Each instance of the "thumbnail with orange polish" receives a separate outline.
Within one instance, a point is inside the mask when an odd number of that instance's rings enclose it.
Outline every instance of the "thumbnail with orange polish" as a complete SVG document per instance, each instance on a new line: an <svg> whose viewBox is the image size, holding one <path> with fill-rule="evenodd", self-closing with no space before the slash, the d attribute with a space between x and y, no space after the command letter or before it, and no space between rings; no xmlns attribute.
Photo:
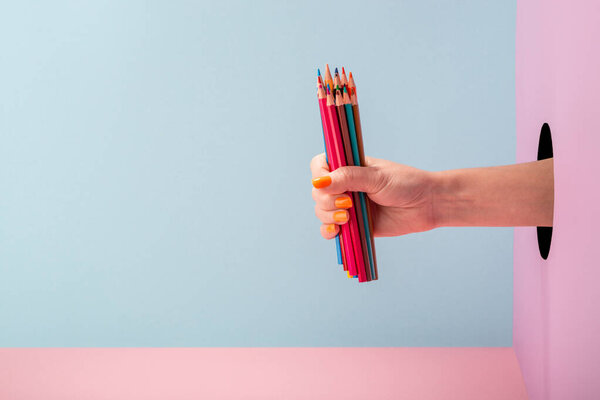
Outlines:
<svg viewBox="0 0 600 400"><path fill-rule="evenodd" d="M323 177L319 177L312 179L312 183L314 187L318 189L326 187L330 185L332 181L330 176L321 176Z"/></svg>

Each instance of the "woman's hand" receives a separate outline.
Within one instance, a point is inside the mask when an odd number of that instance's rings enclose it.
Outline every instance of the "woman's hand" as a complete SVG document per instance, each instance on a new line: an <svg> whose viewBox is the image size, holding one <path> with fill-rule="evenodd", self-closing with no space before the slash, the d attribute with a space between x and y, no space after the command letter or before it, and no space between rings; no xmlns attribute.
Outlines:
<svg viewBox="0 0 600 400"><path fill-rule="evenodd" d="M331 173L323 153L314 157L311 162L311 169L314 187L312 191L313 198L316 202L315 213L322 223L321 233L327 240L337 236L340 225L349 221L346 209L352 206L351 198L345 193L349 191L365 192L370 199L374 233L375 236L394 236L429 230L436 226L432 202L433 173L385 160L366 157L366 167L341 167Z"/></svg>
<svg viewBox="0 0 600 400"><path fill-rule="evenodd" d="M444 226L553 226L554 189L553 158L511 165L430 172L384 160L366 157L366 167L342 167L330 173L323 153L313 158L311 166L316 215L322 221L321 234L328 239L335 237L339 230L338 225L348 222L348 213L344 210L352 205L347 191L365 192L371 200L375 236L393 236L422 231Z"/></svg>

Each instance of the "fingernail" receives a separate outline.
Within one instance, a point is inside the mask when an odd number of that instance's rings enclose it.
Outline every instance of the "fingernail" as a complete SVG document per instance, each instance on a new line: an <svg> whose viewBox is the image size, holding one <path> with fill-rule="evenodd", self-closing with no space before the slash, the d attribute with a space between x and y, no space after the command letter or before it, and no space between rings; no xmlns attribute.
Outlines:
<svg viewBox="0 0 600 400"><path fill-rule="evenodd" d="M326 187L330 185L332 180L330 176L321 176L323 177L319 177L312 179L312 183L314 187L318 189Z"/></svg>
<svg viewBox="0 0 600 400"><path fill-rule="evenodd" d="M326 226L326 231L331 234L335 233L336 231L336 225L334 224L330 224Z"/></svg>
<svg viewBox="0 0 600 400"><path fill-rule="evenodd" d="M333 217L334 221L340 223L344 223L348 221L348 212L345 210L341 210L343 211L337 211L333 213Z"/></svg>
<svg viewBox="0 0 600 400"><path fill-rule="evenodd" d="M350 197L346 196L342 197L340 197L336 198L334 203L336 208L351 208L352 206L352 200Z"/></svg>

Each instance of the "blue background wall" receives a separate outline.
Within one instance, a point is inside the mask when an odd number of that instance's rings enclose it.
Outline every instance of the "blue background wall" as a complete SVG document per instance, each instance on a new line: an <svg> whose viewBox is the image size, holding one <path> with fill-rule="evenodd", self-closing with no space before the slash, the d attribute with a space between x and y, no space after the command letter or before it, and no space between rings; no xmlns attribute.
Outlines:
<svg viewBox="0 0 600 400"><path fill-rule="evenodd" d="M0 5L0 346L511 346L512 294L512 230L508 228L450 228L376 241L380 273L379 282L364 285L345 278L336 263L334 244L321 239L310 193L309 159L322 150L322 137L315 91L315 69L327 62L352 69L358 84L367 154L431 170L506 164L515 161L514 102L514 1L412 2L210 2L114 2L28 3Z"/></svg>

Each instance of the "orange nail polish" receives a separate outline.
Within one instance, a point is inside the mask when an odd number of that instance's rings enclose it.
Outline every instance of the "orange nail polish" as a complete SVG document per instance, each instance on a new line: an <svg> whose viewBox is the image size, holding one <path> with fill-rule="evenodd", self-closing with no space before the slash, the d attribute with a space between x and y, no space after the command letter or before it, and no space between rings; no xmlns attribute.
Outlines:
<svg viewBox="0 0 600 400"><path fill-rule="evenodd" d="M336 208L351 208L352 206L352 201L350 197L349 197L343 196L345 197L340 197L336 198L334 203Z"/></svg>
<svg viewBox="0 0 600 400"><path fill-rule="evenodd" d="M336 225L334 224L329 224L328 226L327 224L326 231L331 234L332 234L336 232Z"/></svg>
<svg viewBox="0 0 600 400"><path fill-rule="evenodd" d="M348 221L348 212L345 210L341 210L343 211L337 211L333 213L333 217L334 221L340 223L344 223Z"/></svg>
<svg viewBox="0 0 600 400"><path fill-rule="evenodd" d="M319 177L312 179L312 183L314 187L318 189L326 187L330 185L332 180L330 176L321 176L323 177Z"/></svg>

